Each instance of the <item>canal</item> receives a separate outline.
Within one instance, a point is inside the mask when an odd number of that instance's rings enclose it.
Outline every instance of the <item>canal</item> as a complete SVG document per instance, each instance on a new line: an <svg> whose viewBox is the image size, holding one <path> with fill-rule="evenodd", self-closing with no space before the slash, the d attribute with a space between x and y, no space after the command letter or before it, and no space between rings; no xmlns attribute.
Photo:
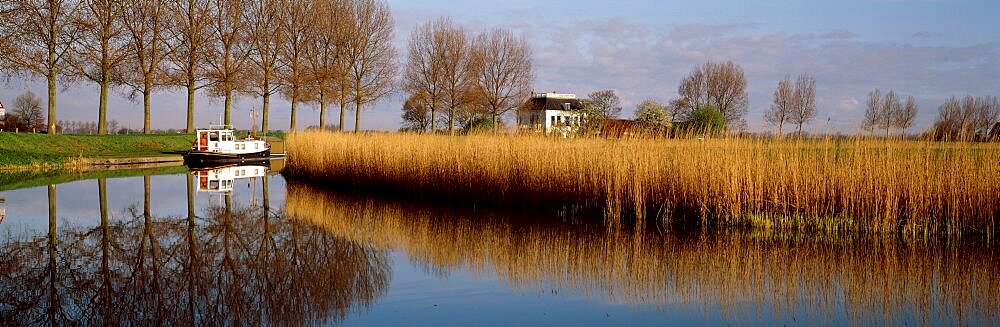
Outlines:
<svg viewBox="0 0 1000 327"><path fill-rule="evenodd" d="M994 242L963 238L924 239L737 229L718 231L662 226L627 228L602 225L600 219L526 211L515 208L484 208L468 203L443 204L332 189L302 181L286 181L275 167L248 166L123 177L119 174L47 179L0 193L0 325L336 325L739 325L1000 325L1000 252Z"/></svg>

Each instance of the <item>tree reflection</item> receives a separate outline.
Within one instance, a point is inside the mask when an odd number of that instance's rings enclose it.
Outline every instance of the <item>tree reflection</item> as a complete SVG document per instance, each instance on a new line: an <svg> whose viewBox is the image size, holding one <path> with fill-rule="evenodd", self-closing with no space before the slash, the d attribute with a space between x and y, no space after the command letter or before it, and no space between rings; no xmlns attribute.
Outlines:
<svg viewBox="0 0 1000 327"><path fill-rule="evenodd" d="M240 206L228 195L224 205L208 207L203 216L196 216L190 202L187 217L156 217L151 213L150 180L145 177L142 208L131 207L121 219L110 219L107 201L107 181L97 180L100 206L100 222L91 228L56 228L56 186L49 186L49 227L47 235L11 240L0 248L0 324L55 325L195 325L204 324L235 325L308 325L341 320L353 311L366 309L375 299L384 295L391 273L386 253L373 247L335 237L313 224L288 219L283 212L264 210L269 204L265 195L264 206ZM188 202L194 201L192 180L187 176Z"/></svg>
<svg viewBox="0 0 1000 327"><path fill-rule="evenodd" d="M947 244L880 239L847 235L825 235L756 231L716 232L700 231L684 233L658 230L631 230L532 216L447 208L331 192L306 185L289 183L286 209L293 219L311 222L342 238L370 243L381 248L405 251L411 259L431 273L444 274L459 269L495 276L516 288L579 293L612 302L642 305L681 305L708 313L718 313L731 322L752 321L771 315L776 320L764 324L794 324L800 320L838 323L901 325L906 324L997 324L1000 311L1000 288L998 252L991 244Z"/></svg>

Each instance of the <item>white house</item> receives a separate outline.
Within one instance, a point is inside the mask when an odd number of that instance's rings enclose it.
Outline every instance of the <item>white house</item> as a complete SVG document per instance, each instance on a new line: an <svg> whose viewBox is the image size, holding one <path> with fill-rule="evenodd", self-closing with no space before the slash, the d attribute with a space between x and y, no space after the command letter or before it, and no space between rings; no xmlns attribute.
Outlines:
<svg viewBox="0 0 1000 327"><path fill-rule="evenodd" d="M1 100L0 103L0 120L4 120L6 117L6 110Z"/></svg>
<svg viewBox="0 0 1000 327"><path fill-rule="evenodd" d="M518 130L525 131L545 132L545 134L560 133L564 136L577 130L583 122L584 116L581 110L583 106L580 100L573 94L545 93L538 93L519 107L518 112Z"/></svg>

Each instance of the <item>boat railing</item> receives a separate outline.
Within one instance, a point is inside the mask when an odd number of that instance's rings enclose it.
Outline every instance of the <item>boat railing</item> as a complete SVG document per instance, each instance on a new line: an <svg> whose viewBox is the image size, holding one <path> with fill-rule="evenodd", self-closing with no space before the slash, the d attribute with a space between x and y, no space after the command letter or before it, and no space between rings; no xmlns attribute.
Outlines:
<svg viewBox="0 0 1000 327"><path fill-rule="evenodd" d="M230 130L232 129L232 125L228 124L210 124L209 128L213 130L219 130L226 129Z"/></svg>

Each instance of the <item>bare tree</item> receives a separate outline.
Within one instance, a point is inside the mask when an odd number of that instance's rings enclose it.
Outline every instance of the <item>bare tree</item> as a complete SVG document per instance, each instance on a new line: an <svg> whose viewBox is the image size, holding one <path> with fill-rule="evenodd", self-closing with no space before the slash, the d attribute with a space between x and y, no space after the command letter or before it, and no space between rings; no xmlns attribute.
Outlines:
<svg viewBox="0 0 1000 327"><path fill-rule="evenodd" d="M261 130L266 133L269 128L269 116L270 98L281 86L278 77L280 70L284 68L284 64L279 54L281 45L286 42L284 24L281 24L283 6L288 2L283 0L260 0L252 3L248 6L245 19L248 23L248 39L251 49L250 60L253 64L253 69L248 69L248 75L251 81L253 94L262 98L262 123Z"/></svg>
<svg viewBox="0 0 1000 327"><path fill-rule="evenodd" d="M905 136L906 129L912 126L918 109L914 96L907 96L905 104L902 107L893 118L893 125L901 130L901 134Z"/></svg>
<svg viewBox="0 0 1000 327"><path fill-rule="evenodd" d="M72 55L70 51L75 44L78 37L75 22L84 4L78 0L48 0L44 1L24 0L16 0L10 10L17 21L10 22L9 33L6 37L8 47L3 50L6 54L6 60L0 64L5 66L5 70L26 74L32 76L44 76L47 82L48 96L48 124L47 133L56 134L56 121L57 80L68 75L68 62Z"/></svg>
<svg viewBox="0 0 1000 327"><path fill-rule="evenodd" d="M679 100L675 103L682 105L684 109L682 115L703 105L709 105L718 109L725 117L727 128L733 125L742 123L748 109L747 102L746 80L742 68L730 61L719 63L709 61L693 70L689 75L682 79L678 88Z"/></svg>
<svg viewBox="0 0 1000 327"><path fill-rule="evenodd" d="M18 96L14 101L13 112L20 124L27 130L35 130L44 127L44 119L40 103L42 102L40 100L33 92L29 91Z"/></svg>
<svg viewBox="0 0 1000 327"><path fill-rule="evenodd" d="M450 29L455 28L449 18L441 18L420 25L411 33L407 50L407 62L403 72L401 87L407 93L413 95L421 95L409 97L415 101L427 101L421 106L429 109L431 118L430 127L432 133L436 132L437 110L444 92L444 74L443 63L445 47L443 34Z"/></svg>
<svg viewBox="0 0 1000 327"><path fill-rule="evenodd" d="M224 124L231 125L231 113L232 101L236 92L248 90L246 75L250 51L248 40L248 24L245 18L244 13L249 3L247 0L211 0L211 29L210 38L212 46L208 47L207 71L206 75L211 83L210 93L224 98Z"/></svg>
<svg viewBox="0 0 1000 327"><path fill-rule="evenodd" d="M442 56L440 60L443 76L444 99L447 105L448 130L450 134L454 134L454 129L461 109L468 107L473 97L468 91L475 81L472 53L472 39L461 26L453 26L449 28L442 28L440 37L443 48Z"/></svg>
<svg viewBox="0 0 1000 327"><path fill-rule="evenodd" d="M289 100L291 106L290 111L290 131L295 132L297 128L296 119L298 105L303 99L303 90L308 82L308 63L306 59L307 49L313 35L313 24L316 19L314 11L314 0L291 0L281 7L281 25L286 34L285 40L279 47L280 60L284 62L286 68L280 72L280 80L283 88L282 92L285 98Z"/></svg>
<svg viewBox="0 0 1000 327"><path fill-rule="evenodd" d="M816 85L814 76L803 74L797 78L794 93L794 99L789 122L797 124L798 128L797 134L801 136L803 124L812 121L816 115L816 103L815 99L816 93Z"/></svg>
<svg viewBox="0 0 1000 327"><path fill-rule="evenodd" d="M797 97L789 76L787 74L784 79L778 83L778 87L773 94L773 99L769 109L765 113L764 120L778 128L778 137L784 137L783 125L791 121L791 117L797 106Z"/></svg>
<svg viewBox="0 0 1000 327"><path fill-rule="evenodd" d="M938 138L945 140L971 140L977 137L986 137L991 127L995 126L1000 118L1000 101L994 96L978 97L968 95L960 99L953 96L943 103L939 108L939 115L934 125L934 130Z"/></svg>
<svg viewBox="0 0 1000 327"><path fill-rule="evenodd" d="M877 126L886 130L885 138L889 138L890 136L891 128L894 126L893 119L902 108L899 98L893 90L889 90L882 99L881 109L879 111Z"/></svg>
<svg viewBox="0 0 1000 327"><path fill-rule="evenodd" d="M409 96L403 105L402 111L403 131L412 131L422 133L431 125L433 118L429 112L429 108L425 105L427 104L426 100L420 98L425 95L422 93L417 93Z"/></svg>
<svg viewBox="0 0 1000 327"><path fill-rule="evenodd" d="M614 90L601 90L590 93L586 102L589 107L600 115L602 119L618 117L622 109L620 97L618 97Z"/></svg>
<svg viewBox="0 0 1000 327"><path fill-rule="evenodd" d="M107 110L108 96L111 84L120 84L122 80L121 68L129 52L128 38L124 30L122 16L125 10L123 0L84 0L85 5L77 22L80 33L79 41L74 48L76 60L70 61L74 67L74 73L99 85L98 134L102 135L107 134Z"/></svg>
<svg viewBox="0 0 1000 327"><path fill-rule="evenodd" d="M474 57L476 65L476 83L483 107L490 113L493 131L498 129L501 117L527 99L531 94L534 77L532 63L532 50L526 39L514 35L511 31L504 29L495 29L479 35L474 42Z"/></svg>
<svg viewBox="0 0 1000 327"><path fill-rule="evenodd" d="M173 69L171 76L171 83L185 88L187 92L187 133L194 133L194 120L195 92L205 86L205 53L209 44L210 5L209 0L169 0L169 16L172 23L172 31L175 37L170 40L172 51L170 58Z"/></svg>
<svg viewBox="0 0 1000 327"><path fill-rule="evenodd" d="M123 22L128 32L129 61L123 71L124 83L131 89L130 98L134 98L137 92L142 94L144 120L143 121L143 131L146 135L151 133L151 95L154 88L164 85L168 82L164 65L170 50L166 43L167 35L167 0L128 0L125 5L125 11L123 17Z"/></svg>
<svg viewBox="0 0 1000 327"><path fill-rule="evenodd" d="M346 52L345 47L349 29L343 27L349 23L347 17L349 1L337 0L321 0L316 2L315 13L322 18L314 21L311 42L307 44L307 61L310 69L309 94L313 95L312 100L316 102L320 109L319 124L322 129L326 129L326 119L327 105L338 96L339 85L338 80L342 75L339 71L346 66L341 62Z"/></svg>
<svg viewBox="0 0 1000 327"><path fill-rule="evenodd" d="M881 92L878 88L868 93L868 99L866 103L866 110L864 114L864 119L860 127L869 129L872 134L879 121L879 119L882 115L882 99Z"/></svg>
<svg viewBox="0 0 1000 327"><path fill-rule="evenodd" d="M355 121L355 133L360 132L360 118L364 105L378 102L393 93L394 83L398 71L395 48L392 43L394 30L394 24L388 4L382 0L357 0L352 3L352 15L355 32L350 39L349 52L348 58L352 58L350 69L351 92L356 112Z"/></svg>

